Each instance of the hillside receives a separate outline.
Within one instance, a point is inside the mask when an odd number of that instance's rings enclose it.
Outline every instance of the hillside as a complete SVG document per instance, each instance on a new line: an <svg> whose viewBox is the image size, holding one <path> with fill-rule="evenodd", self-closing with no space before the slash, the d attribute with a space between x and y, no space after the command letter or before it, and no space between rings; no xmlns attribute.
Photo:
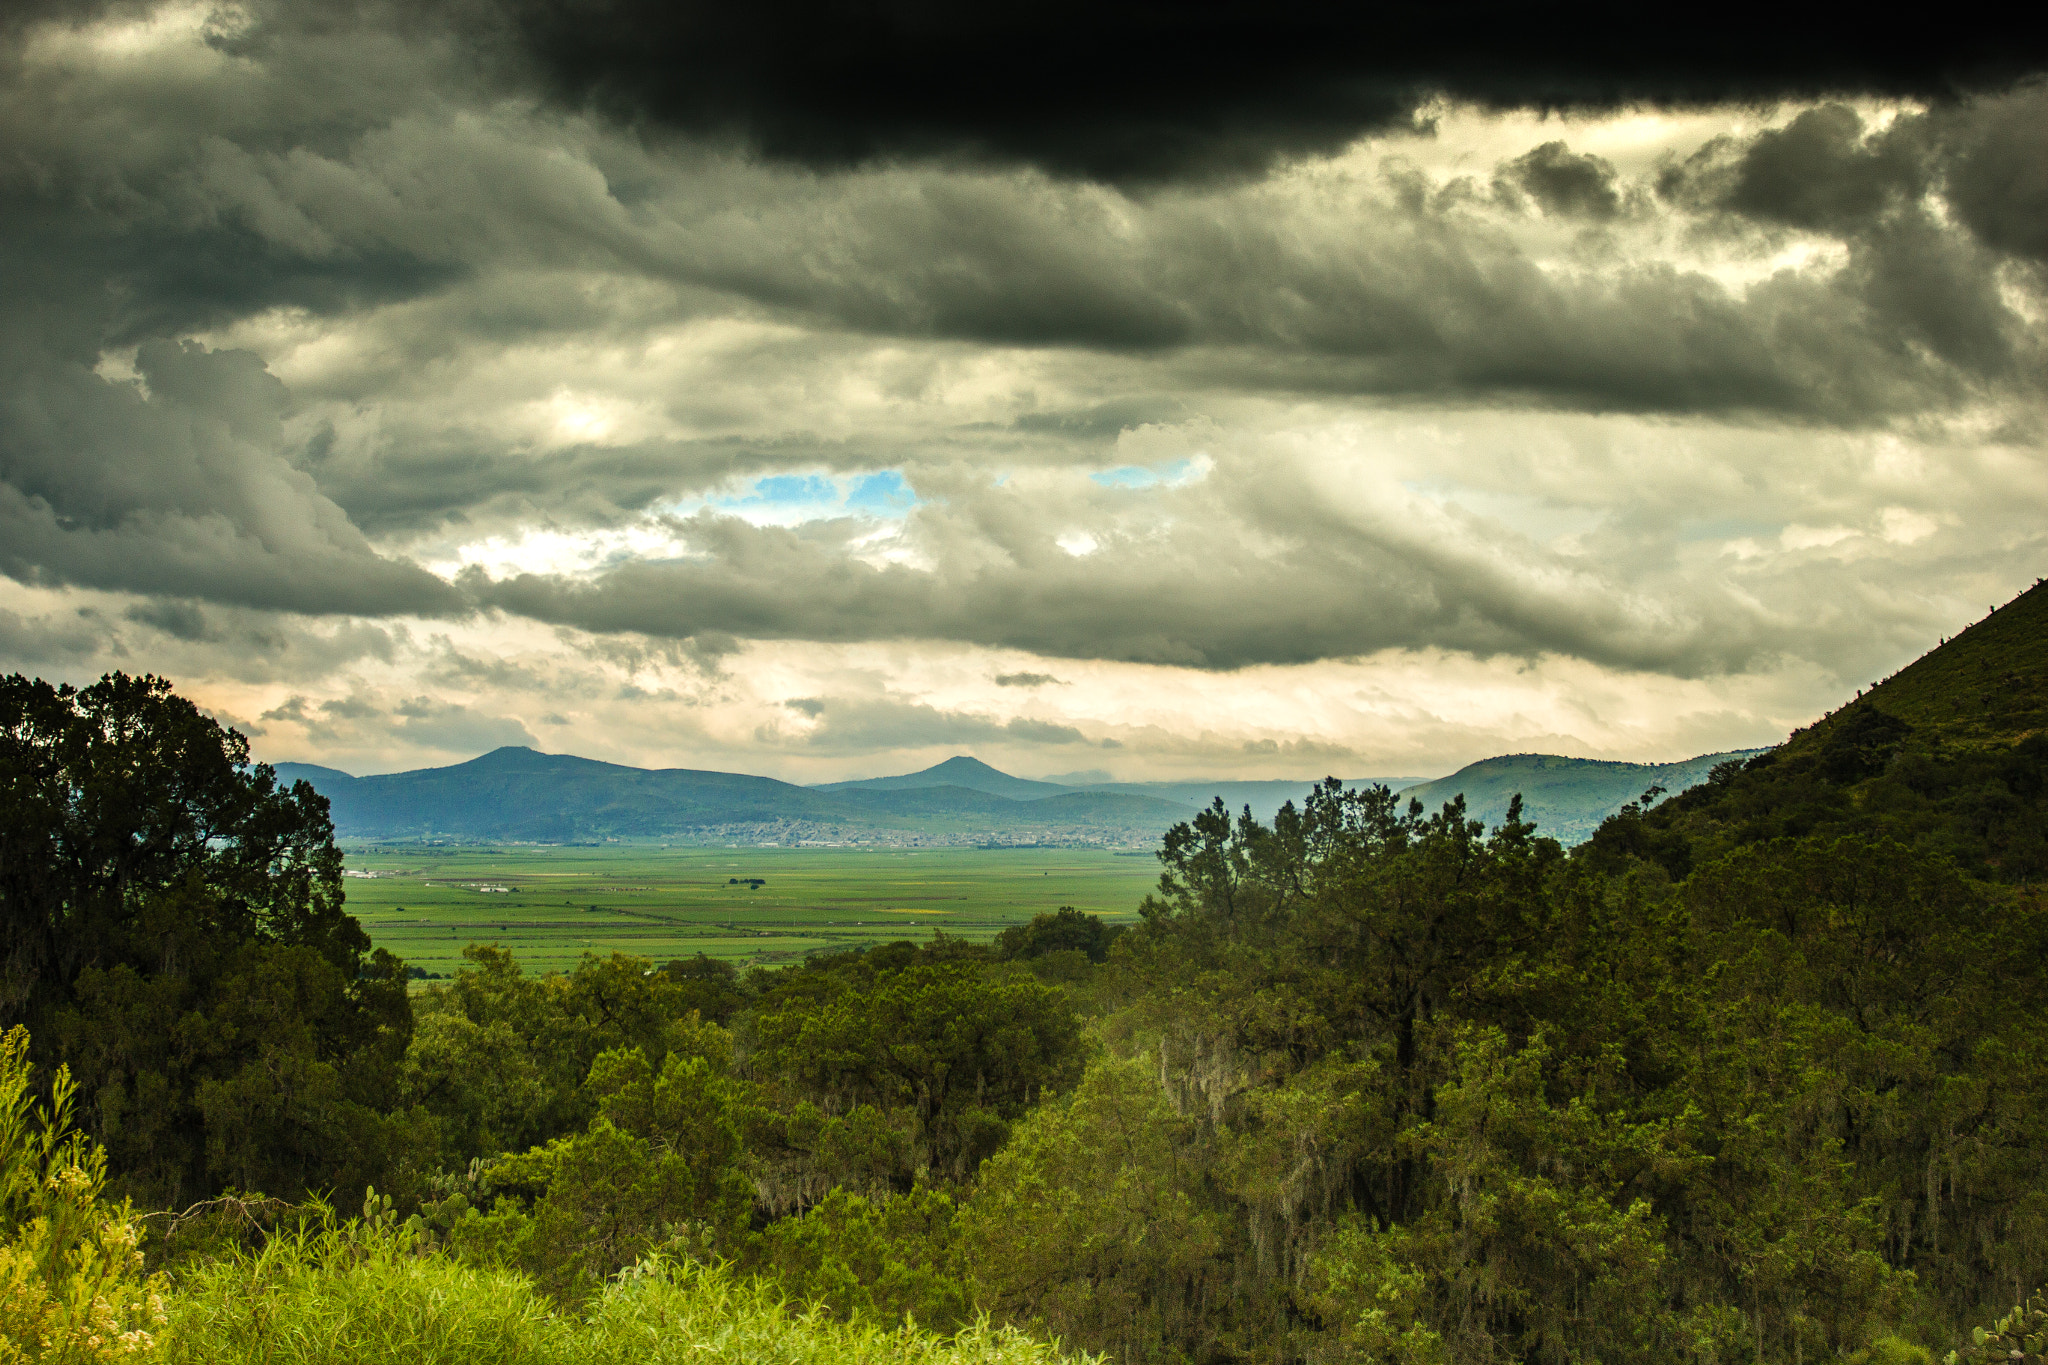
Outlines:
<svg viewBox="0 0 2048 1365"><path fill-rule="evenodd" d="M647 770L509 746L453 766L336 781L331 768L309 773L297 765L281 765L280 778L304 777L329 800L337 829L345 835L392 837L432 835L493 839L560 840L593 837L658 836L705 825L802 820L832 821L847 814L842 805L800 787L763 777L685 769Z"/></svg>
<svg viewBox="0 0 2048 1365"><path fill-rule="evenodd" d="M758 776L689 769L648 770L507 746L462 764L361 778L317 765L277 764L281 781L305 780L328 799L337 830L343 837L388 839L437 838L563 842L609 838L788 840L903 839L1149 842L1186 813L1173 804L1135 796L1078 792L1052 784L1026 783L987 768L993 777L1054 795L1020 800L959 786L808 788Z"/></svg>
<svg viewBox="0 0 2048 1365"><path fill-rule="evenodd" d="M1788 756L1819 750L1841 727L1854 723L1858 710L1878 710L1909 725L1913 736L1905 747L1913 752L1953 752L2002 748L2048 729L2048 585L2038 580L2034 587L1886 679L1848 705L1793 736L1781 751Z"/></svg>
<svg viewBox="0 0 2048 1365"><path fill-rule="evenodd" d="M1596 862L1615 865L1632 858L1657 862L1674 878L1732 849L1772 839L1855 830L1953 859L1964 872L1989 880L2031 884L2048 873L2048 589L2038 581L2033 588L1840 708L1791 736L1785 744L1646 813L1624 812L1599 830L1585 851Z"/></svg>
<svg viewBox="0 0 2048 1365"><path fill-rule="evenodd" d="M1403 789L1401 794L1421 801L1431 812L1461 793L1472 816L1495 826L1505 817L1510 799L1521 793L1527 818L1534 819L1540 832L1570 847L1588 839L1603 821L1655 785L1676 794L1705 781L1715 765L1746 760L1763 750L1746 750L1710 754L1663 765L1590 760L1539 754L1517 754L1481 760L1439 780Z"/></svg>

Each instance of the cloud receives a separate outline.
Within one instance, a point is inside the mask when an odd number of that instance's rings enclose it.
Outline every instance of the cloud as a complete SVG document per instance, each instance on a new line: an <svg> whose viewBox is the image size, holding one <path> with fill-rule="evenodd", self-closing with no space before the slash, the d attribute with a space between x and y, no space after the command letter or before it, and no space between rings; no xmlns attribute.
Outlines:
<svg viewBox="0 0 2048 1365"><path fill-rule="evenodd" d="M461 599L447 584L417 567L382 556L305 473L290 466L279 451L284 391L253 354L210 350L194 343L153 340L137 348L134 383L107 379L23 335L18 316L0 316L0 361L8 365L8 383L0 395L0 571L18 580L137 590L222 603L315 613L436 614L461 609Z"/></svg>
<svg viewBox="0 0 2048 1365"><path fill-rule="evenodd" d="M1360 655L1391 647L1445 646L1479 654L1559 652L1624 667L1691 673L1738 670L1793 642L1792 626L1711 587L1678 601L1641 596L1596 561L1557 554L1393 488L1348 486L1325 461L1266 445L1226 454L1206 480L1132 508L1133 494L1080 480L1029 487L963 484L908 518L907 542L930 567L866 562L846 526L763 527L705 512L675 525L691 552L662 563L631 563L584 581L534 575L463 580L481 602L505 611L585 630L683 637L714 629L753 639L946 640L1080 659L1109 659L1215 669ZM1079 557L1060 548L1065 521L1085 520L1095 550Z"/></svg>
<svg viewBox="0 0 2048 1365"><path fill-rule="evenodd" d="M1030 717L995 718L985 714L945 708L901 696L874 694L849 696L804 698L786 701L780 705L803 716L809 725L796 735L773 730L762 737L799 743L809 749L837 754L897 750L915 750L940 746L996 746L1032 749L1086 745L1100 747L1076 726Z"/></svg>
<svg viewBox="0 0 2048 1365"><path fill-rule="evenodd" d="M0 608L0 667L15 668L47 667L62 676L70 676L83 665L89 672L97 667L97 660L108 658L106 627L89 612L54 613L38 616L26 616Z"/></svg>
<svg viewBox="0 0 2048 1365"><path fill-rule="evenodd" d="M128 620L155 628L177 639L189 642L202 642L220 638L203 611L195 603L173 600L156 600L132 605L123 614Z"/></svg>
<svg viewBox="0 0 2048 1365"><path fill-rule="evenodd" d="M1565 23L1549 12L1502 5L1392 9L1213 5L1163 16L1152 6L1057 3L999 9L775 3L744 6L623 0L593 6L558 0L506 0L465 13L482 41L510 33L525 67L559 100L698 134L735 136L769 157L828 168L902 156L1025 162L1058 174L1135 183L1259 174L1280 159L1333 152L1363 132L1405 124L1423 99L1437 92L1494 106L1605 108L1628 102L1758 101L1839 92L1937 96L1964 85L2008 80L2042 64L2043 43L2032 31L1959 16L1895 32L1882 25L1843 25L1774 11L1765 42L1753 23L1686 24L1682 33L1607 22Z"/></svg>
<svg viewBox="0 0 2048 1365"><path fill-rule="evenodd" d="M1621 211L1621 199L1616 187L1616 171L1612 164L1596 156L1573 154L1562 140L1548 141L1504 166L1503 177L1529 193L1548 214L1611 220Z"/></svg>
<svg viewBox="0 0 2048 1365"><path fill-rule="evenodd" d="M1269 738L1244 741L1241 747L1245 754L1257 757L1283 757L1295 759L1351 759L1357 756L1351 748L1343 745L1303 739L1277 741Z"/></svg>
<svg viewBox="0 0 2048 1365"><path fill-rule="evenodd" d="M1894 124L1890 134L1867 139L1863 118L1847 105L1831 104L1802 112L1782 128L1762 131L1743 151L1726 194L1725 205L1747 215L1808 229L1839 231L1853 228L1925 191L1927 171L1922 148L1915 146L1918 121L1909 117Z"/></svg>
<svg viewBox="0 0 2048 1365"><path fill-rule="evenodd" d="M1891 39L1793 25L1770 47L1733 22L1660 46L1531 15L1202 11L1134 61L1135 11L1035 11L807 10L463 0L463 12L265 0L238 7L35 3L0 25L0 660L55 672L143 666L204 681L222 715L266 714L277 745L324 745L367 767L528 740L682 761L829 767L896 742L1017 753L1123 744L1133 760L1257 766L1242 746L1322 684L1231 702L1254 671L1316 681L1381 658L1486 664L1485 697L1525 697L1518 670L1584 665L1573 686L1652 679L1870 678L2040 569L2048 293L2042 85L2005 82L2041 54L1996 26ZM1445 723L1444 734L1581 734L1551 705L1536 720ZM1748 703L1696 728L1708 748L1780 712ZM1301 732L1378 755L1340 716ZM1125 723L1171 681L1178 709ZM1787 104L1703 108L1722 94Z"/></svg>
<svg viewBox="0 0 2048 1365"><path fill-rule="evenodd" d="M1940 112L1934 120L1949 157L1948 196L1963 221L1991 248L2040 262L2048 261L2048 83L2037 80L2002 98L1980 100Z"/></svg>
<svg viewBox="0 0 2048 1365"><path fill-rule="evenodd" d="M402 719L394 728L398 738L420 747L464 755L482 753L503 746L539 747L531 732L518 719L479 713L466 706L421 696L400 704L395 710Z"/></svg>

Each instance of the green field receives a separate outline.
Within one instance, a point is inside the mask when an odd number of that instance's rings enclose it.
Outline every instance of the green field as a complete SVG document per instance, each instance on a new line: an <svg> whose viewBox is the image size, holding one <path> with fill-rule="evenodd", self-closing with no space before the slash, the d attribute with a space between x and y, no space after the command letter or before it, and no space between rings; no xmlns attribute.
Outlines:
<svg viewBox="0 0 2048 1365"><path fill-rule="evenodd" d="M701 953L743 964L774 964L865 943L928 937L934 928L970 940L988 940L1004 927L1068 904L1116 923L1134 920L1139 900L1157 884L1157 860L1092 849L1005 849L665 848L649 844L590 847L360 845L343 845L349 873L346 885L348 907L378 944L431 973L451 973L468 943L503 944L531 971L568 968L584 953L626 952L660 962Z"/></svg>

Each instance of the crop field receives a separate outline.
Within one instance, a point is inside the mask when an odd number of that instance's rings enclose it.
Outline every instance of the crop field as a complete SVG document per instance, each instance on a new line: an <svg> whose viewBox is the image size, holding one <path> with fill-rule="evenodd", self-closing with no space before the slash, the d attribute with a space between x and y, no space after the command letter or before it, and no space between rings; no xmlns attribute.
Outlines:
<svg viewBox="0 0 2048 1365"><path fill-rule="evenodd" d="M865 943L926 938L933 931L984 942L1005 927L1067 904L1115 923L1135 920L1137 903L1157 884L1156 859L1087 848L1006 849L668 848L648 844L590 847L345 845L347 905L376 943L432 974L452 973L468 943L495 943L510 949L530 972L568 968L584 953L624 952L663 962L700 953L742 964L772 965Z"/></svg>

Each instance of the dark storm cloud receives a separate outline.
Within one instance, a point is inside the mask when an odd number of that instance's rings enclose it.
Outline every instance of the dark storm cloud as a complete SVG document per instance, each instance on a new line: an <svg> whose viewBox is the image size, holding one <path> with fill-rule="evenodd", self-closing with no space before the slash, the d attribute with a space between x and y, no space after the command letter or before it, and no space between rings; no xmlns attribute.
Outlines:
<svg viewBox="0 0 2048 1365"><path fill-rule="evenodd" d="M103 74L60 60L0 82L0 134L12 152L0 165L0 374L0 572L26 583L74 585L295 612L376 615L460 610L461 598L433 575L375 552L353 521L288 460L282 425L290 397L254 354L199 346L189 333L278 306L326 317L447 282L451 273L379 242L323 251L307 218L281 203L267 218L220 211L221 172L246 153L219 134L265 127L269 113L295 134L313 117L347 126L354 92L313 111L265 103L318 102L374 50L289 90L225 92L131 71ZM104 354L133 347L134 382L99 371ZM132 18L142 7L114 7L106 14Z"/></svg>
<svg viewBox="0 0 2048 1365"><path fill-rule="evenodd" d="M2027 214L2036 208L2048 214L2048 172L2027 173L2048 146L2039 124L2048 116L2048 92L2033 85L2011 93L1921 115L1903 114L1881 131L1870 130L1857 112L1841 104L1821 105L1745 142L1720 138L1663 177L1664 194L1752 221L1830 234L1849 246L1849 267L1835 279L1834 288L1859 300L1869 338L1894 337L1912 344L1909 350L1891 349L1895 358L1913 354L1935 357L1954 373L1992 381L2022 372L2039 359L2040 335L2008 307L1999 274L2001 257L2035 254L2046 240ZM1970 231L1959 233L1940 221L1926 201L1930 189L1941 190Z"/></svg>
<svg viewBox="0 0 2048 1365"><path fill-rule="evenodd" d="M1039 459L1199 412L1227 389L1875 424L1988 399L2023 413L2041 394L2040 329L2007 304L2012 260L2044 256L2041 89L1947 103L1874 134L1848 109L1815 109L1775 132L1720 143L1669 176L1659 213L1740 244L1752 263L1798 232L1834 238L1847 261L1738 284L1627 254L1642 187L1559 141L1508 162L1504 174L1548 213L1575 217L1576 255L1546 261L1517 233L1556 231L1415 173L1200 187L1154 183L1134 194L1059 178L1231 180L1410 114L1419 91L1442 88L1496 103L1700 98L1817 89L1929 90L2003 70L1978 51L1927 43L1909 70L1857 49L1758 43L1782 69L1735 63L1731 38L1633 65L1550 17L1515 17L1456 71L1408 56L1443 17L1201 12L1134 58L1138 18L1051 13L1021 33L967 11L865 11L776 34L773 8L517 8L560 90L696 128L735 130L800 161L889 163L856 175L810 175L486 99L446 41L367 7L283 4L149 68L53 57L0 95L0 571L21 581L157 594L121 627L230 654L259 629L227 612L451 616L481 601L716 672L739 638L938 639L1219 669L1433 645L1481 653L1555 650L1614 665L1694 672L1746 666L1787 637L1732 599L1705 591L1659 613L1619 606L1614 581L1538 559L1503 568L1420 539L1328 520L1315 489L1253 480L1237 491L1266 550L1242 549L1227 517L1078 558L1021 537L987 504L936 528L936 569L874 568L848 551L843 525L790 532L701 517L687 528L693 557L616 568L592 583L532 575L449 584L383 548L406 533L603 525L761 469ZM440 386L521 346L604 349L639 364L664 325L705 316L759 323L785 340L674 385L661 418L737 434L560 447L491 421L543 397L523 375L451 400ZM820 358L895 339L958 358L976 345L1079 351L1093 387L1030 414L992 404L979 425ZM260 316L332 345L296 394L247 351L199 345L191 334ZM888 388L890 405L855 438L814 436L783 394L829 395ZM495 719L421 714L418 734L512 735ZM1038 164L1057 173L903 165L922 153ZM1039 68L1029 91L974 55L980 44ZM334 421L287 430L315 402Z"/></svg>
<svg viewBox="0 0 2048 1365"><path fill-rule="evenodd" d="M1728 207L1753 217L1821 231L1851 230L1907 199L1917 199L1925 189L1928 173L1916 118L1899 120L1888 134L1868 139L1862 118L1846 105L1831 104L1802 112L1784 127L1759 134L1743 153L1725 200Z"/></svg>
<svg viewBox="0 0 2048 1365"><path fill-rule="evenodd" d="M152 627L179 640L196 643L222 638L195 603L173 600L158 600L130 606L123 614L126 620Z"/></svg>
<svg viewBox="0 0 2048 1365"><path fill-rule="evenodd" d="M1855 93L1932 97L2009 80L2048 64L2044 25L1981 5L1917 15L1911 24L1847 23L1777 7L1655 23L1637 6L1565 10L1504 3L1423 6L1065 3L988 7L901 0L873 5L784 0L735 6L714 0L503 0L451 7L487 47L509 32L528 65L559 98L692 132L739 135L768 156L828 167L890 157L941 155L1031 163L1054 173L1128 183L1259 174L1280 158L1332 151L1365 131L1407 122L1420 99L1436 92L1495 106L1603 108L1626 102L1687 103Z"/></svg>
<svg viewBox="0 0 2048 1365"><path fill-rule="evenodd" d="M1574 154L1562 140L1548 141L1505 166L1505 178L1527 192L1546 213L1609 220L1621 211L1621 197L1616 188L1616 171L1612 164L1597 156Z"/></svg>
<svg viewBox="0 0 2048 1365"><path fill-rule="evenodd" d="M929 182L900 177L835 182L815 197L750 212L742 225L705 212L664 245L675 274L859 331L1020 346L1072 346L1171 359L1184 386L1534 401L1597 410L1760 411L1855 425L1953 404L2007 372L1976 373L1959 351L1929 353L1900 345L1888 315L1857 288L1872 276L1789 271L1741 289L1664 263L1632 263L1615 243L1564 269L1541 263L1459 199L1425 193L1359 202L1349 215L1307 207L1283 188L1110 203L1046 184L989 176ZM1605 211L1596 168L1551 158L1524 168L1556 207L1597 215ZM1115 407L1037 422L1046 433L1144 415ZM1705 171L1683 183L1708 212L1729 212ZM2000 306L1986 325L2010 330L2020 321Z"/></svg>
<svg viewBox="0 0 2048 1365"><path fill-rule="evenodd" d="M1857 111L1837 102L1802 111L1782 128L1766 130L1749 139L1719 137L1661 175L1658 188L1666 198L1695 210L1724 210L1755 220L1852 238L1891 214L1913 210L1931 188L1940 191L1958 218L1986 248L1999 254L2043 259L2048 253L2048 81L2032 80L2004 93L1936 107L1925 114L1902 113L1881 130L1872 130Z"/></svg>
<svg viewBox="0 0 2048 1365"><path fill-rule="evenodd" d="M1949 154L1948 197L1960 217L1990 248L2048 263L2048 83L2036 82L2005 99L1980 102L1942 113L1935 123Z"/></svg>
<svg viewBox="0 0 2048 1365"><path fill-rule="evenodd" d="M278 455L283 390L253 355L161 340L143 343L134 361L143 386L106 379L70 357L49 354L32 334L0 337L0 360L12 363L0 396L0 571L22 582L88 586L314 614L448 613L464 606L458 593L425 570L379 556L343 512Z"/></svg>
<svg viewBox="0 0 2048 1365"><path fill-rule="evenodd" d="M1030 672L1014 672L994 675L993 680L998 686L1032 688L1049 685L1066 685L1062 680L1050 674Z"/></svg>

